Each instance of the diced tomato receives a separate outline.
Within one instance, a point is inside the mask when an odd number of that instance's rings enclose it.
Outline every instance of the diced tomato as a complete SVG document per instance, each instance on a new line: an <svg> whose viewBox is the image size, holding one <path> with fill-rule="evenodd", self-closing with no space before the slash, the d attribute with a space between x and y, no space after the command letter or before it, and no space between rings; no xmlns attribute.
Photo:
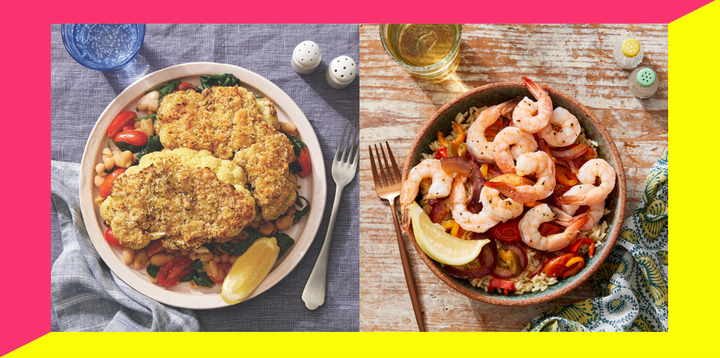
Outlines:
<svg viewBox="0 0 720 358"><path fill-rule="evenodd" d="M509 243L514 243L518 242L521 238L520 231L518 225L521 218L519 217L506 222L498 224L491 229L491 235L497 240Z"/></svg>
<svg viewBox="0 0 720 358"><path fill-rule="evenodd" d="M505 295L515 290L514 283L514 282L498 279L492 279L490 282L488 289L489 292L494 293L496 288L498 288L502 290Z"/></svg>
<svg viewBox="0 0 720 358"><path fill-rule="evenodd" d="M309 155L309 150L307 146L303 147L299 156L298 157L298 162L300 165L302 169L302 171L298 173L299 176L304 178L305 177L310 174L311 170L311 161Z"/></svg>
<svg viewBox="0 0 720 358"><path fill-rule="evenodd" d="M111 228L109 226L105 233L105 238L108 243L113 246L119 247L120 248L124 248L124 246L119 243L119 241L114 235Z"/></svg>
<svg viewBox="0 0 720 358"><path fill-rule="evenodd" d="M102 197L105 198L111 194L113 183L121 174L125 172L126 168L117 168L110 174L104 179L99 188L99 192Z"/></svg>
<svg viewBox="0 0 720 358"><path fill-rule="evenodd" d="M195 86L191 84L186 82L183 82L178 85L177 90L183 92L189 89L196 90L196 88Z"/></svg>
<svg viewBox="0 0 720 358"><path fill-rule="evenodd" d="M107 132L107 136L114 139L117 134L120 133L123 127L128 125L132 125L135 118L137 118L137 114L132 111L127 111L121 113L116 116L108 127Z"/></svg>
<svg viewBox="0 0 720 358"><path fill-rule="evenodd" d="M115 139L116 142L124 142L132 145L141 147L146 145L148 141L148 136L143 132L139 130L127 130L129 131L124 131L118 134Z"/></svg>
<svg viewBox="0 0 720 358"><path fill-rule="evenodd" d="M146 250L148 257L151 257L158 253L165 251L165 249L162 244L161 240L153 240L146 248Z"/></svg>
<svg viewBox="0 0 720 358"><path fill-rule="evenodd" d="M575 253L583 243L587 244L589 247L589 252L588 250L589 257L593 257L594 255L595 244L593 240L589 238L581 238L572 246L571 251L571 252Z"/></svg>
<svg viewBox="0 0 720 358"><path fill-rule="evenodd" d="M193 270L191 266L192 261L189 257L184 256L174 260L168 264L164 266L158 274L158 281L161 286L166 287L172 286L178 283L180 279L184 277Z"/></svg>
<svg viewBox="0 0 720 358"><path fill-rule="evenodd" d="M436 152L436 159L440 159L447 158L447 147L441 149Z"/></svg>
<svg viewBox="0 0 720 358"><path fill-rule="evenodd" d="M555 234L557 234L563 231L558 225L551 222L547 222L541 224L538 231L543 236L547 236Z"/></svg>

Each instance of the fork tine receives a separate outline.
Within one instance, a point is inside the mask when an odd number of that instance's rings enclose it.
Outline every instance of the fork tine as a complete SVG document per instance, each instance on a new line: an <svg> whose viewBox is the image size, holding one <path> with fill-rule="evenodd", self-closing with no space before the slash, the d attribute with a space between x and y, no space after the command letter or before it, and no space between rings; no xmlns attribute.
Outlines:
<svg viewBox="0 0 720 358"><path fill-rule="evenodd" d="M386 156L385 153L384 149L381 143L380 147L385 166L385 170L387 171L388 177L388 185L393 185L397 183Z"/></svg>
<svg viewBox="0 0 720 358"><path fill-rule="evenodd" d="M345 136L348 124L350 123L348 122L346 122L341 139L340 138L339 144L336 150L334 157L334 161L339 161L340 153Z"/></svg>
<svg viewBox="0 0 720 358"><path fill-rule="evenodd" d="M392 185L392 183L386 180L385 168L382 163L381 157L376 144L374 144L374 146L377 158L378 158L377 163L379 167L379 170L382 181L383 187L386 186Z"/></svg>
<svg viewBox="0 0 720 358"><path fill-rule="evenodd" d="M350 124L350 131L345 144L345 148L342 155L342 162L345 163L349 163L350 156L352 152L352 148L354 148L354 132L356 132L356 128L355 128L354 124ZM350 123L349 120L348 123Z"/></svg>
<svg viewBox="0 0 720 358"><path fill-rule="evenodd" d="M374 157L373 155L371 146L368 146L368 152L369 150L371 164L373 177L375 184L376 188L381 188L383 187L379 180Z"/></svg>
<svg viewBox="0 0 720 358"><path fill-rule="evenodd" d="M400 172L394 157L389 146L388 142L386 140L386 146L388 150L388 154L392 163L392 167L395 173L396 183L400 182L402 180L402 176Z"/></svg>

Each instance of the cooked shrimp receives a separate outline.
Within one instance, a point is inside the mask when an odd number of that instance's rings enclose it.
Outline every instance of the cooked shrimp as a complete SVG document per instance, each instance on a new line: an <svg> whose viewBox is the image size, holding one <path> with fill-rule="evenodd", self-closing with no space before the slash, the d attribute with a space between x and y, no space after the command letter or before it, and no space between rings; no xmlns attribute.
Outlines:
<svg viewBox="0 0 720 358"><path fill-rule="evenodd" d="M524 100L524 105L518 106L513 113L513 124L528 133L537 133L548 125L553 113L553 109L552 102L548 93L528 78L522 77L523 81L530 92L537 100L537 114L533 115L533 106L529 105L530 99Z"/></svg>
<svg viewBox="0 0 720 358"><path fill-rule="evenodd" d="M600 179L600 185L595 187L583 195L564 195L559 199L563 205L594 205L604 201L615 186L616 176L615 170L603 159L593 159L586 162L579 170L577 174L578 179L581 183L593 185L596 183L596 179Z"/></svg>
<svg viewBox="0 0 720 358"><path fill-rule="evenodd" d="M436 159L426 159L410 170L408 177L404 182L401 190L400 201L403 213L403 225L406 229L409 225L409 216L407 212L408 207L414 202L417 195L421 181L425 178L432 178L432 183L426 197L429 199L442 198L448 196L450 192L452 183L452 175L445 172L442 168L440 161Z"/></svg>
<svg viewBox="0 0 720 358"><path fill-rule="evenodd" d="M494 158L493 154L495 150L495 146L492 142L488 142L485 136L486 129L498 120L500 116L510 113L519 101L519 97L495 106L491 106L482 111L477 118L468 129L466 140L468 150L479 162L493 162Z"/></svg>
<svg viewBox="0 0 720 358"><path fill-rule="evenodd" d="M468 211L466 207L467 197L464 181L464 178L458 177L453 181L452 190L449 197L449 201L452 208L452 214L453 218L464 230L481 233L485 232L499 223L500 222L488 214L485 208L478 214L474 214Z"/></svg>
<svg viewBox="0 0 720 358"><path fill-rule="evenodd" d="M568 196L583 195L595 188L595 186L590 184L579 184L572 187L567 191L563 194ZM571 216L573 216L580 206L578 205L562 205L562 211L566 213Z"/></svg>
<svg viewBox="0 0 720 358"><path fill-rule="evenodd" d="M581 215L587 215L588 219L586 223L578 229L581 231L589 230L593 228L600 220L603 217L605 208L605 202L604 201L599 204L594 205L590 206L588 211L580 215L574 217L560 209L555 207L551 207L551 210L556 214L556 218L555 222L560 225L566 227L572 224L575 220L579 219Z"/></svg>
<svg viewBox="0 0 720 358"><path fill-rule="evenodd" d="M581 128L577 118L566 109L558 106L553 112L552 116L548 125L539 132L540 136L552 147L563 147L574 143L581 131ZM559 129L555 129L554 127L559 127Z"/></svg>
<svg viewBox="0 0 720 358"><path fill-rule="evenodd" d="M579 228L587 222L588 218L585 214L578 216L576 220L569 225L563 232L547 236L542 236L539 232L539 228L542 223L549 222L555 220L556 216L547 204L541 204L534 207L527 212L519 222L519 227L522 239L527 245L537 250L550 251L554 251L559 250L569 245L579 232Z"/></svg>
<svg viewBox="0 0 720 358"><path fill-rule="evenodd" d="M532 185L523 185L517 186L509 183L492 181L485 184L485 185L498 190L503 194L520 203L529 203L546 198L552 193L556 184L555 173L555 166L552 160L547 153L540 151L522 154L518 157L516 165L516 171L517 175L524 176L532 174L536 175L537 181Z"/></svg>
<svg viewBox="0 0 720 358"><path fill-rule="evenodd" d="M520 154L537 151L538 145L532 134L523 131L516 127L506 127L497 134L493 142L495 146L494 159L500 170L506 173L515 173L515 162L514 160L518 158Z"/></svg>
<svg viewBox="0 0 720 358"><path fill-rule="evenodd" d="M523 204L517 202L509 198L503 198L498 190L485 186L484 185L480 193L480 198L483 205L483 211L486 212L495 219L504 222L517 217L523 213Z"/></svg>

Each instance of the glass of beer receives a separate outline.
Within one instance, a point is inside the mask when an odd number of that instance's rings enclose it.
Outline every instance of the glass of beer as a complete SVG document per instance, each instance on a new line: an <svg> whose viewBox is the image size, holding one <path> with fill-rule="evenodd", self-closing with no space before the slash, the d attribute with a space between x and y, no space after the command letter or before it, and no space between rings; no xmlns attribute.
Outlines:
<svg viewBox="0 0 720 358"><path fill-rule="evenodd" d="M399 63L413 76L424 79L435 80L442 78L456 69L459 62L459 50L462 26L458 24L382 24L380 28L380 36L383 47L393 60Z"/></svg>

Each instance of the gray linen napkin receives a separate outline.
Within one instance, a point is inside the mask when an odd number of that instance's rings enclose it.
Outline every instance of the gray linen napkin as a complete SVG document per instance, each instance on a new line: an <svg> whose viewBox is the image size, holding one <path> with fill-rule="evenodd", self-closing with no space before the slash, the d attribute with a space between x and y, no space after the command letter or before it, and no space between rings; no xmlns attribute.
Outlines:
<svg viewBox="0 0 720 358"><path fill-rule="evenodd" d="M112 273L95 249L85 228L79 205L79 164L51 161L51 198L58 215L59 224L62 236L62 252L52 266L51 277L52 304L57 316L59 326L62 331L197 331L201 329L199 321L193 311L165 306L135 291Z"/></svg>

